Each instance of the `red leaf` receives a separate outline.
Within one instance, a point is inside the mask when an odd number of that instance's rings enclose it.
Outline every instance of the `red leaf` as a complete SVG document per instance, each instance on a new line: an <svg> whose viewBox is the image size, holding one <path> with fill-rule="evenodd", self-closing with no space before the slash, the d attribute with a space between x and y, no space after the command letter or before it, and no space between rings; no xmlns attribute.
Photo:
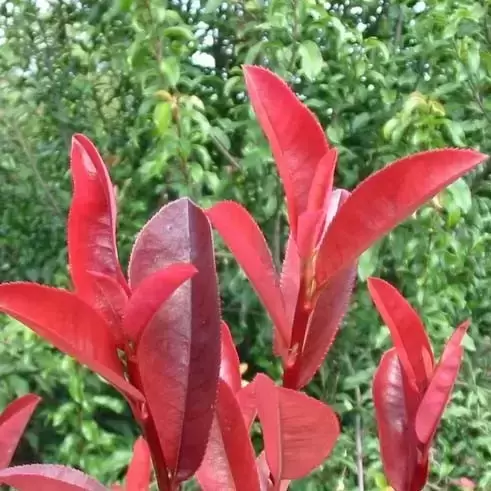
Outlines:
<svg viewBox="0 0 491 491"><path fill-rule="evenodd" d="M400 361L411 383L415 383L422 394L426 389L433 371L434 359L430 343L423 324L417 313L402 295L392 285L385 281L377 278L368 278L368 288L372 299L389 330Z"/></svg>
<svg viewBox="0 0 491 491"><path fill-rule="evenodd" d="M139 437L134 444L132 460L130 462L126 476L125 487L125 491L149 491L150 487L150 481L152 469L152 464L150 451L147 442L143 437Z"/></svg>
<svg viewBox="0 0 491 491"><path fill-rule="evenodd" d="M226 323L222 319L221 324L221 353L220 378L228 384L234 393L235 393L241 390L241 383L240 362L234 342L230 331Z"/></svg>
<svg viewBox="0 0 491 491"><path fill-rule="evenodd" d="M196 475L199 482L204 491L226 490L245 491L259 491L260 489L253 448L250 441L248 431L242 416L240 408L230 386L223 381L219 381L219 386L216 410L205 456L202 464Z"/></svg>
<svg viewBox="0 0 491 491"><path fill-rule="evenodd" d="M290 234L288 238L285 250L285 256L283 261L280 282L281 291L283 297L287 320L287 323L289 327L287 339L291 339L291 328L293 321L299 293L300 289L300 283L301 263L296 244L292 235ZM280 354L277 350L275 354Z"/></svg>
<svg viewBox="0 0 491 491"><path fill-rule="evenodd" d="M256 459L256 465L259 473L260 485L261 491L268 491L271 489L270 470L267 463L266 456L263 450ZM278 491L287 491L289 486L290 482L289 480L282 480L278 487Z"/></svg>
<svg viewBox="0 0 491 491"><path fill-rule="evenodd" d="M441 359L435 370L432 378L419 406L416 416L415 425L416 433L420 442L424 444L430 444L434 436L444 411L448 403L456 380L458 376L463 353L463 350L460 344L469 326L469 320L459 326L454 332L443 352Z"/></svg>
<svg viewBox="0 0 491 491"><path fill-rule="evenodd" d="M0 482L13 487L19 491L30 491L34 490L41 491L108 491L105 487L93 478L75 469L59 465L37 464L33 464L7 468L0 471Z"/></svg>
<svg viewBox="0 0 491 491"><path fill-rule="evenodd" d="M244 387L243 387L235 394L238 402L248 430L250 430L253 423L257 415L257 408L255 392L254 385L254 381L249 383Z"/></svg>
<svg viewBox="0 0 491 491"><path fill-rule="evenodd" d="M122 329L127 339L137 344L144 329L161 306L174 292L183 283L196 274L197 271L195 267L189 264L174 264L159 270L146 277L133 292L124 312Z"/></svg>
<svg viewBox="0 0 491 491"><path fill-rule="evenodd" d="M247 210L237 203L229 201L222 201L206 211L208 217L234 255L236 259L246 274L272 319L282 346L288 347L289 342L287 321L278 277L269 248L261 231Z"/></svg>
<svg viewBox="0 0 491 491"><path fill-rule="evenodd" d="M9 404L0 415L0 469L4 468L9 466L15 451L29 421L36 407L41 400L41 398L33 394L28 394L18 398Z"/></svg>
<svg viewBox="0 0 491 491"><path fill-rule="evenodd" d="M334 341L343 318L347 311L355 282L356 276L356 266L351 266L340 272L328 282L327 286L322 290L311 315L305 339L300 361L299 375L296 386L291 388L299 389L308 384L323 362Z"/></svg>
<svg viewBox="0 0 491 491"><path fill-rule="evenodd" d="M130 279L133 286L138 285L143 279L154 271L176 262L189 262L196 266L198 273L190 280L177 289L173 296L166 301L142 333L137 351L137 358L144 390L165 458L174 485L192 476L199 466L204 455L212 421L220 366L220 315L217 282L210 225L203 211L187 199L180 199L162 208L143 229L136 241L130 266Z"/></svg>
<svg viewBox="0 0 491 491"><path fill-rule="evenodd" d="M323 239L320 247L316 273L317 283L321 286L339 271L352 262L375 242L410 215L419 207L455 180L483 161L487 156L473 150L455 149L444 149L415 154L397 161L373 174L359 184L336 215Z"/></svg>
<svg viewBox="0 0 491 491"><path fill-rule="evenodd" d="M116 342L109 326L99 314L93 310L73 293L63 290L32 283L5 283L0 286L0 310L21 322L63 352L75 358L80 362L107 379L117 389L135 399L143 400L142 394L123 378L123 369L117 354Z"/></svg>
<svg viewBox="0 0 491 491"><path fill-rule="evenodd" d="M396 491L413 491L410 486L416 466L416 449L414 437L410 434L401 367L395 348L384 353L375 374L373 384L373 395L380 447L383 465L388 482Z"/></svg>
<svg viewBox="0 0 491 491"><path fill-rule="evenodd" d="M278 387L266 376L259 374L255 380L256 397L259 416L263 432L264 445L268 464L276 484L285 479L298 479L303 477L321 464L329 454L334 446L340 432L339 422L335 413L329 406L300 392L282 387Z"/></svg>
<svg viewBox="0 0 491 491"><path fill-rule="evenodd" d="M333 187L334 175L338 155L336 149L332 148L326 153L318 164L316 170L309 193L307 209L311 211L320 209L324 211L331 200L331 195Z"/></svg>
<svg viewBox="0 0 491 491"><path fill-rule="evenodd" d="M319 161L324 157L329 148L323 129L311 111L303 104L299 100L285 82L271 72L263 68L255 66L245 66L244 71L247 91L259 122L268 139L284 187L291 230L295 238L297 233L297 219L307 208L309 194Z"/></svg>
<svg viewBox="0 0 491 491"><path fill-rule="evenodd" d="M103 302L121 303L121 298L111 298L118 291L113 288L101 297L100 290L101 284L96 285L92 273L109 277L121 285L123 295L130 293L119 264L116 243L116 203L113 189L108 172L97 150L90 140L83 135L77 134L72 138L71 165L74 191L68 221L68 250L71 275L77 294L95 308ZM108 311L115 310L108 306L104 310Z"/></svg>

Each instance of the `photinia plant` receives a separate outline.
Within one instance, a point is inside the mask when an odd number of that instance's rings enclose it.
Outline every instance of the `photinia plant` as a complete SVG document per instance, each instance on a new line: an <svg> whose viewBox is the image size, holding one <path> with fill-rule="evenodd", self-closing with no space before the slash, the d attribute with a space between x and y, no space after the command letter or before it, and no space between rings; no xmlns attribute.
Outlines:
<svg viewBox="0 0 491 491"><path fill-rule="evenodd" d="M84 135L74 135L71 152L73 194L68 221L68 255L73 291L25 282L0 284L0 310L19 320L62 351L76 358L111 383L127 400L144 436L135 443L134 454L124 485L112 489L147 490L151 473L150 456L159 490L166 491L180 490L183 482L195 476L203 490L276 491L287 489L291 481L305 476L324 461L334 446L341 429L335 412L327 405L299 391L315 374L331 346L350 299L359 255L438 192L484 160L485 156L472 150L444 149L417 154L397 161L368 177L353 192L333 187L337 152L329 144L319 123L282 80L263 68L244 67L248 95L268 140L283 184L290 231L281 273L276 270L263 233L248 212L236 202L220 202L205 211L185 197L163 206L141 230L135 241L126 276L119 263L116 244L116 197L107 169L94 145ZM378 398L391 397L393 389L377 374L375 396L385 468L396 491L414 491L406 479L426 479L428 449L449 392L441 387L460 352L458 335L437 368L424 335L417 333L396 342L397 355L385 355L384 360L401 360L401 377L408 377L397 397L418 395L417 406L408 405L412 425L395 466L405 465L405 481L393 481L398 474L390 464L390 445L403 444L384 435L398 423L387 409L382 418ZM274 352L282 358L284 371L282 387L264 374L259 374L248 384L242 380L238 355L229 328L221 317L211 224L216 228L246 273L274 323ZM0 470L0 481L20 489L103 490L105 486L78 471L61 466L34 464ZM257 456L250 439L251 424L258 418L265 449ZM7 441L10 449L22 428L22 416L18 416L13 437Z"/></svg>
<svg viewBox="0 0 491 491"><path fill-rule="evenodd" d="M429 466L429 452L439 423L458 375L463 353L461 343L471 321L464 321L454 332L448 342L437 365L422 321L412 307L392 285L378 278L368 278L368 285L371 296L382 318L390 331L394 347L384 354L377 369L373 384L373 393L382 459L388 482L397 491L420 491L426 484Z"/></svg>

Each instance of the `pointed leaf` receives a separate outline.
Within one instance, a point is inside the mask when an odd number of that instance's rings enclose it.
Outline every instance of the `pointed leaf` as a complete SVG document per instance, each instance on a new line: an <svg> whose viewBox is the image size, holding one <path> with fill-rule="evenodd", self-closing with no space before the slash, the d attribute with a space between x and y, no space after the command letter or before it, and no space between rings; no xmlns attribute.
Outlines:
<svg viewBox="0 0 491 491"><path fill-rule="evenodd" d="M119 264L116 243L116 203L113 189L107 169L97 150L90 140L83 135L77 134L72 138L71 164L73 183L73 196L68 219L68 248L70 272L77 294L95 308L102 302L111 302L116 290L111 289L106 296L101 297L99 288L94 284L93 273L110 277L122 286L122 291L128 295L129 291ZM122 299L116 298L114 302L119 303ZM106 310L115 310L108 307Z"/></svg>
<svg viewBox="0 0 491 491"><path fill-rule="evenodd" d="M75 358L106 379L119 390L133 398L143 400L141 393L124 379L122 365L118 357L115 339L108 325L101 316L73 293L63 290L32 283L22 283L5 283L0 286L0 310L21 322L63 352Z"/></svg>
<svg viewBox="0 0 491 491"><path fill-rule="evenodd" d="M396 490L409 490L414 471L416 467L416 449L415 440L408 427L409 423L406 408L405 394L400 363L395 349L391 349L383 355L374 377L373 386L373 395L381 455L385 474L390 485Z"/></svg>
<svg viewBox="0 0 491 491"><path fill-rule="evenodd" d="M137 358L143 386L150 412L153 418L165 459L174 485L192 476L199 466L204 455L212 421L220 368L220 317L217 281L210 225L203 211L188 199L180 199L162 208L143 229L136 241L130 265L130 281L134 288L154 271L176 262L189 262L197 268L198 272L192 279L181 286L163 305L142 333L137 351Z"/></svg>
<svg viewBox="0 0 491 491"><path fill-rule="evenodd" d="M296 243L291 233L288 238L285 250L285 255L282 266L280 281L280 285L287 318L287 323L289 327L287 338L291 340L291 327L293 322L295 310L297 303L300 287L300 274L301 262Z"/></svg>
<svg viewBox="0 0 491 491"><path fill-rule="evenodd" d="M125 491L150 491L150 481L152 469L152 464L150 451L147 442L143 437L139 437L134 444L132 460L130 462L126 476L125 487Z"/></svg>
<svg viewBox="0 0 491 491"><path fill-rule="evenodd" d="M244 71L247 91L259 122L268 139L285 190L290 226L295 237L297 232L297 218L306 210L310 190L318 164L329 148L324 132L318 121L308 108L302 104L285 82L271 72L263 68L255 66L245 66Z"/></svg>
<svg viewBox="0 0 491 491"><path fill-rule="evenodd" d="M330 201L333 188L334 176L338 154L336 149L333 148L328 150L318 164L316 170L308 196L308 204L307 209L311 211L321 209L325 209Z"/></svg>
<svg viewBox="0 0 491 491"><path fill-rule="evenodd" d="M449 401L456 380L458 376L463 354L463 350L460 344L470 324L468 320L459 326L454 332L447 345L443 353L440 361L434 372L433 376L420 404L416 415L415 426L417 435L420 442L424 444L430 444L434 436L444 411Z"/></svg>
<svg viewBox="0 0 491 491"><path fill-rule="evenodd" d="M239 391L235 394L239 405L247 428L250 431L252 425L257 415L257 408L255 392L254 381L249 383Z"/></svg>
<svg viewBox="0 0 491 491"><path fill-rule="evenodd" d="M266 376L259 374L255 380L255 386L258 411L263 431L264 444L268 465L276 484L281 480L302 478L322 463L332 450L340 432L339 422L335 413L329 406L300 392L282 387L278 387Z"/></svg>
<svg viewBox="0 0 491 491"><path fill-rule="evenodd" d="M401 364L411 382L415 382L421 393L425 391L429 382L434 363L433 353L424 325L416 312L406 299L399 293L397 289L387 282L378 278L368 278L368 287L370 294L384 322L388 327Z"/></svg>
<svg viewBox="0 0 491 491"><path fill-rule="evenodd" d="M375 242L408 217L418 208L455 180L485 160L486 156L473 150L453 149L442 149L415 154L397 161L373 174L360 183L336 215L327 232L320 247L316 275L318 284L323 285L336 273L352 262Z"/></svg>
<svg viewBox="0 0 491 491"><path fill-rule="evenodd" d="M225 381L220 381L219 386L216 410L205 456L202 464L196 476L201 486L204 491L226 490L245 491L259 491L260 489L253 448L249 438L249 434L242 416L240 408L230 386Z"/></svg>
<svg viewBox="0 0 491 491"><path fill-rule="evenodd" d="M19 491L30 491L34 490L43 491L108 491L105 487L93 478L75 469L59 465L37 464L33 464L7 468L0 471L0 483L11 486Z"/></svg>
<svg viewBox="0 0 491 491"><path fill-rule="evenodd" d="M0 469L4 468L9 466L15 451L29 421L36 407L42 399L34 394L28 394L18 398L9 404L0 415Z"/></svg>
<svg viewBox="0 0 491 491"><path fill-rule="evenodd" d="M247 210L237 203L229 201L221 201L206 211L208 217L234 255L238 263L243 269L260 298L264 306L270 315L280 339L281 345L287 347L289 342L287 322L278 277L269 248L261 231Z"/></svg>
<svg viewBox="0 0 491 491"><path fill-rule="evenodd" d="M220 378L227 383L235 394L237 392L241 390L241 383L240 362L232 336L227 324L222 319L221 324L221 353L220 374Z"/></svg>
<svg viewBox="0 0 491 491"><path fill-rule="evenodd" d="M157 271L144 279L133 292L126 307L123 319L122 329L127 339L137 344L144 329L161 306L174 292L183 283L193 276L197 271L195 267L189 264L174 264Z"/></svg>
<svg viewBox="0 0 491 491"><path fill-rule="evenodd" d="M294 388L299 389L308 384L323 362L334 341L343 318L347 311L355 282L356 276L356 266L350 266L333 277L320 294L310 318L301 356L298 383Z"/></svg>
<svg viewBox="0 0 491 491"><path fill-rule="evenodd" d="M261 491L271 491L270 470L267 461L266 456L263 450L256 459L256 464L259 474L260 483L260 487ZM287 491L289 486L290 482L289 480L282 480L277 487L278 491Z"/></svg>

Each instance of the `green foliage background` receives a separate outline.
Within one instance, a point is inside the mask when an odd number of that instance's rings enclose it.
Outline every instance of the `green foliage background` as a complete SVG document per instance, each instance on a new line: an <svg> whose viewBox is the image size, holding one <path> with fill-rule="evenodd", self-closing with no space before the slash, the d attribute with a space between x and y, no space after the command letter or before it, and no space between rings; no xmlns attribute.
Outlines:
<svg viewBox="0 0 491 491"><path fill-rule="evenodd" d="M470 146L491 153L491 12L489 0L364 1L278 0L185 1L145 0L0 0L0 280L29 280L69 287L66 265L65 225L71 190L67 157L72 133L85 132L101 150L117 188L119 207L119 248L125 265L135 233L162 204L186 194L204 206L222 198L235 199L250 209L266 233L277 261L282 257L286 222L281 191L268 147L245 97L240 65L252 62L268 66L287 80L319 118L340 155L336 184L349 188L386 163L411 152L444 146ZM367 295L364 280L372 273L394 282L421 312L438 353L455 325L470 315L473 320L461 376L435 445L430 490L451 489L456 478L470 477L480 490L491 489L491 259L489 255L491 208L490 168L485 166L455 184L364 255L360 261L358 289L335 346L308 391L334 405L343 422L343 435L330 459L310 477L294 486L294 490L357 490L355 427L361 426L366 490L380 487L380 469L371 395L371 377L382 352L390 346L388 336ZM57 462L79 467L109 484L123 475L136 429L120 396L84 368L56 352L21 325L2 316L0 334L0 408L16 396L32 390L44 397L16 459L20 462ZM224 316L232 328L242 360L250 365L246 377L261 369L278 376L278 365L271 359L271 325L244 276L224 247L218 253Z"/></svg>

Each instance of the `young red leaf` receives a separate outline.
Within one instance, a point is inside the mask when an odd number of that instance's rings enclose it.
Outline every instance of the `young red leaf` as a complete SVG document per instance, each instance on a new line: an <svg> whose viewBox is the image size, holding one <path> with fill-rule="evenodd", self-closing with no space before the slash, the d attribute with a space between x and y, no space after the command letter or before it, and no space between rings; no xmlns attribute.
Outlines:
<svg viewBox="0 0 491 491"><path fill-rule="evenodd" d="M425 391L430 379L434 363L433 355L430 343L423 324L417 313L402 295L389 283L378 278L368 278L368 287L370 294L382 318L389 329L400 361L411 383L415 383L421 392Z"/></svg>
<svg viewBox="0 0 491 491"><path fill-rule="evenodd" d="M71 164L73 183L73 197L70 209L68 223L68 251L71 275L77 294L94 307L101 302L100 293L93 281L92 273L104 275L113 279L122 286L124 293L130 293L119 264L116 243L116 203L113 189L108 172L97 150L90 140L83 135L77 134L72 138ZM111 296L107 295L106 300L111 301Z"/></svg>
<svg viewBox="0 0 491 491"><path fill-rule="evenodd" d="M291 328L293 321L296 306L300 289L300 283L301 263L296 244L292 235L290 234L287 241L285 251L285 256L283 261L280 282L281 291L283 297L287 320L287 323L289 327L287 339L291 339ZM278 355L278 350L274 352Z"/></svg>
<svg viewBox="0 0 491 491"><path fill-rule="evenodd" d="M408 217L419 207L455 180L485 160L486 156L476 151L463 149L441 149L415 154L399 160L371 175L358 186L337 213L327 231L320 246L316 272L317 284L322 286L339 271L352 262L375 242L397 225Z"/></svg>
<svg viewBox="0 0 491 491"><path fill-rule="evenodd" d="M183 283L193 276L198 271L192 264L174 264L157 271L144 279L134 290L126 307L123 318L122 329L125 335L126 339L137 343L144 329L151 319L161 306L174 292Z"/></svg>
<svg viewBox="0 0 491 491"><path fill-rule="evenodd" d="M356 266L351 266L336 274L322 291L316 303L310 319L306 334L303 348L299 362L300 366L296 385L289 388L299 389L308 384L319 368L333 343L343 318L348 308L356 277Z"/></svg>
<svg viewBox="0 0 491 491"><path fill-rule="evenodd" d="M420 442L424 444L430 444L433 438L444 411L449 401L456 379L457 379L463 354L462 348L460 344L469 326L469 320L459 326L454 332L443 352L441 359L435 370L432 378L419 406L416 416L415 425L416 433Z"/></svg>
<svg viewBox="0 0 491 491"><path fill-rule="evenodd" d="M143 331L137 350L137 359L143 387L173 485L191 477L198 468L204 455L213 416L220 366L220 316L217 281L210 225L203 211L187 199L181 199L163 207L143 229L135 244L130 269L130 279L134 288L154 271L176 262L190 262L197 268L198 272L192 279L184 284L166 301Z"/></svg>
<svg viewBox="0 0 491 491"><path fill-rule="evenodd" d="M330 453L340 433L339 421L333 410L327 405L300 392L276 386L268 377L260 374L255 378L255 389L259 417L263 431L264 445L269 468L276 484L285 479L298 479L306 475L321 464Z"/></svg>
<svg viewBox="0 0 491 491"><path fill-rule="evenodd" d="M234 393L234 394L241 390L241 384L240 361L237 352L230 330L225 322L222 319L221 324L221 353L220 374L220 378L228 384Z"/></svg>
<svg viewBox="0 0 491 491"><path fill-rule="evenodd" d="M237 399L239 405L247 428L250 430L253 423L257 415L257 408L254 384L254 381L249 383L244 387L241 388L235 395Z"/></svg>
<svg viewBox="0 0 491 491"><path fill-rule="evenodd" d="M267 462L266 455L263 450L256 459L256 464L259 474L260 483L260 487L261 491L268 491L271 489L272 485L270 478L270 470ZM282 480L278 487L278 491L287 491L289 486L290 482L289 480Z"/></svg>
<svg viewBox="0 0 491 491"><path fill-rule="evenodd" d="M375 374L373 382L373 395L382 461L388 482L396 491L414 491L410 486L417 461L415 439L410 430L405 398L405 393L401 368L396 349L394 348L384 353Z"/></svg>
<svg viewBox="0 0 491 491"><path fill-rule="evenodd" d="M136 441L133 448L133 455L127 471L125 483L125 491L150 491L150 481L152 469L152 464L150 451L147 442L143 437L139 437Z"/></svg>
<svg viewBox="0 0 491 491"><path fill-rule="evenodd" d="M42 399L35 394L28 394L18 398L9 404L0 415L0 469L4 468L9 466L15 451L29 421L36 407Z"/></svg>
<svg viewBox="0 0 491 491"><path fill-rule="evenodd" d="M6 468L0 471L0 482L21 491L31 491L35 490L42 491L108 491L105 487L93 478L75 469L59 465L37 464L32 464Z"/></svg>
<svg viewBox="0 0 491 491"><path fill-rule="evenodd" d="M249 438L249 434L242 416L240 408L231 388L226 382L220 379L216 409L205 456L202 464L196 475L197 479L204 491L226 490L245 491L260 491L257 468L256 468L254 451Z"/></svg>
<svg viewBox="0 0 491 491"><path fill-rule="evenodd" d="M326 153L317 165L316 170L309 193L307 209L311 211L320 209L322 210L326 209L327 205L330 201L333 188L334 176L338 154L336 149L332 148Z"/></svg>
<svg viewBox="0 0 491 491"><path fill-rule="evenodd" d="M123 369L117 354L116 342L109 326L101 316L73 293L63 290L32 283L22 283L6 283L0 285L0 310L21 322L52 344L61 351L75 358L106 379L120 391L135 399L143 400L142 394L123 378Z"/></svg>
<svg viewBox="0 0 491 491"><path fill-rule="evenodd" d="M285 82L268 70L257 66L245 66L244 71L247 91L259 122L269 141L284 188L285 192L291 231L296 238L297 230L297 219L307 208L309 193L318 163L324 156L329 148L324 132L318 121L308 108L299 100Z"/></svg>
<svg viewBox="0 0 491 491"><path fill-rule="evenodd" d="M261 231L247 210L237 203L229 201L223 201L208 209L206 213L212 223L234 255L237 261L243 269L272 319L278 335L280 345L283 349L287 348L289 343L288 334L288 325L278 277L269 248Z"/></svg>

